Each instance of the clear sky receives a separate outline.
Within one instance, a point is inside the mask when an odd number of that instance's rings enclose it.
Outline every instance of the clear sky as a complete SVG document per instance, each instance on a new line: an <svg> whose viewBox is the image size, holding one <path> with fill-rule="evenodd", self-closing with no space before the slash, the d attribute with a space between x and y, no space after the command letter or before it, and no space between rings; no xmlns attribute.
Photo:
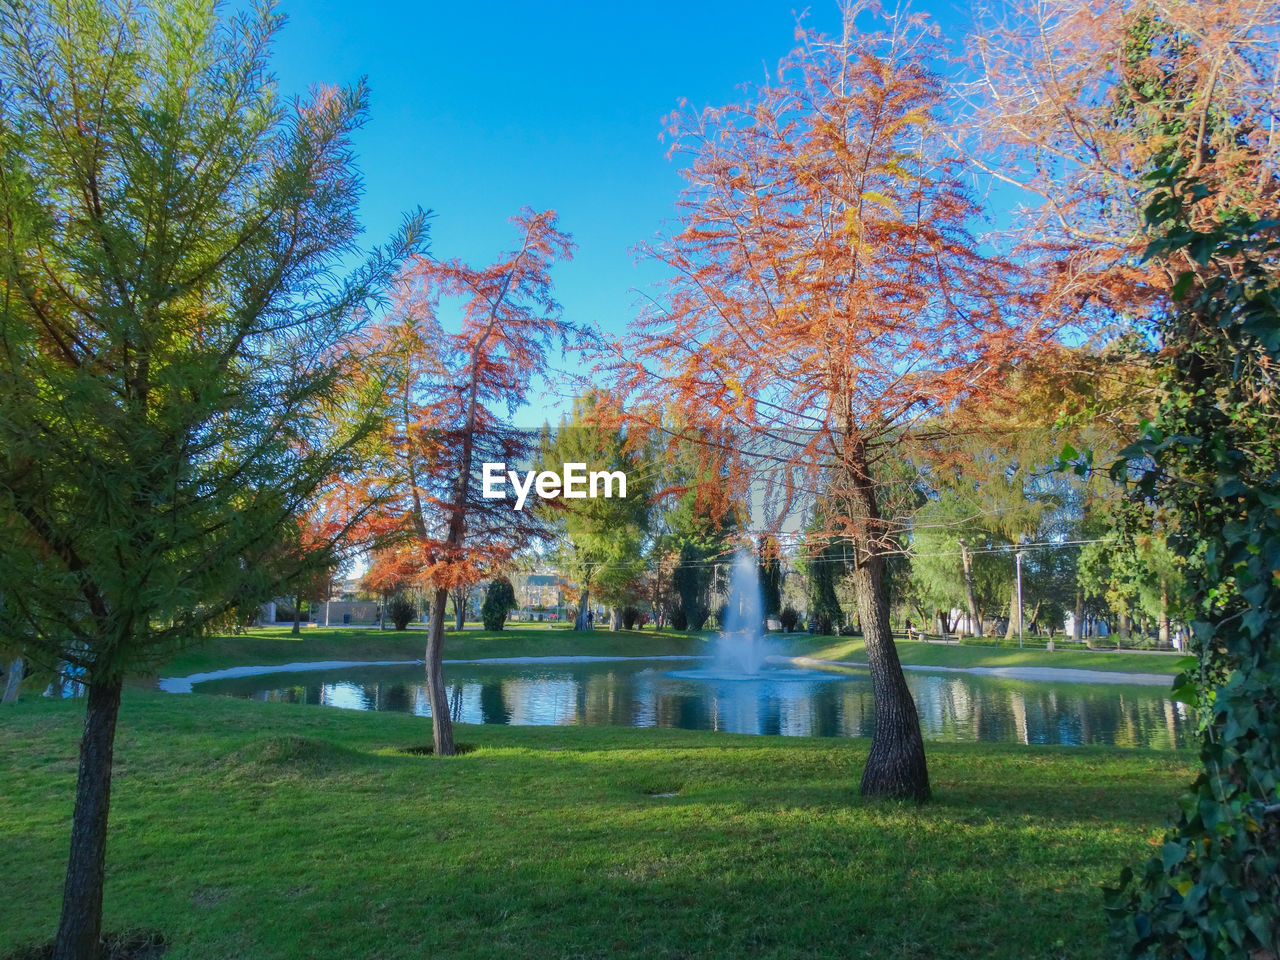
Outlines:
<svg viewBox="0 0 1280 960"><path fill-rule="evenodd" d="M656 268L636 265L632 248L661 230L682 185L676 162L667 160L661 121L682 96L698 106L738 100L742 82L759 82L793 46L797 8L784 0L662 0L640 3L582 2L390 2L386 0L281 0L279 9L289 20L277 38L272 64L284 94L304 93L312 82L350 84L364 75L371 90L371 118L356 142L366 190L362 208L369 243L382 242L398 225L402 212L417 205L432 209L431 253L483 265L514 243L507 219L525 205L558 210L561 225L579 244L575 261L557 267L553 275L567 319L620 332L637 312L638 290L657 280ZM833 0L813 5L807 22L825 32L839 30L839 8ZM538 396L518 418L531 426L558 414L557 398ZM914 4L940 19L951 34L962 30L963 19L949 3Z"/></svg>

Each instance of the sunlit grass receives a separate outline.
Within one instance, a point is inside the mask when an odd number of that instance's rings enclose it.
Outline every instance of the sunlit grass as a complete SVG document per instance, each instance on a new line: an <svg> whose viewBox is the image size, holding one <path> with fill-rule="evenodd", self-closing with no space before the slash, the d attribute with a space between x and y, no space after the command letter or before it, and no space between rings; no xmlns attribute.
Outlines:
<svg viewBox="0 0 1280 960"><path fill-rule="evenodd" d="M160 671L165 676L185 675L239 665L273 665L293 662L335 660L361 661L422 659L424 652L426 632L418 628L400 631L361 627L305 627L299 635L293 635L289 626L254 628L242 634L216 637L179 653ZM640 630L611 632L607 630L576 631L563 627L521 624L499 631L466 630L446 633L445 657L449 659L474 659L517 656L568 656L572 655L623 656L696 655L705 652L705 633L692 635L670 631Z"/></svg>
<svg viewBox="0 0 1280 960"><path fill-rule="evenodd" d="M1176 674L1182 669L1179 663L1185 657L1175 653L1137 653L1108 650L1048 650L933 643L898 640L896 644L900 660L905 664L958 667L1036 666L1126 672ZM865 661L864 642L859 638L809 637L798 637L790 643L794 651L808 657L836 660Z"/></svg>
<svg viewBox="0 0 1280 960"><path fill-rule="evenodd" d="M222 698L135 693L126 697L119 735L106 902L109 927L159 929L172 940L172 958L243 957L925 957L1100 957L1108 954L1097 886L1148 850L1190 769L1185 756L1145 751L929 744L935 801L925 806L863 803L856 789L866 741L733 736L662 729L458 727L458 739L476 748L464 757L441 759L405 752L430 742L430 721L410 716L360 713ZM36 699L4 711L0 739L5 776L0 787L0 871L23 901L0 926L0 954L21 942L48 938L55 925L71 805L80 704Z"/></svg>

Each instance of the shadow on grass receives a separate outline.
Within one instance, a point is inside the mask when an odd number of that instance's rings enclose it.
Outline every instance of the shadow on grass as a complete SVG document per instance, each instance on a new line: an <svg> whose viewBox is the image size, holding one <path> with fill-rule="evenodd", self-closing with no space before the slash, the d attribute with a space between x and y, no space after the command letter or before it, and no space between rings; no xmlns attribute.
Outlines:
<svg viewBox="0 0 1280 960"><path fill-rule="evenodd" d="M163 934L153 931L129 931L121 933L109 933L103 936L98 960L157 960L165 954L169 945ZM51 942L24 946L4 955L3 960L52 960L55 945Z"/></svg>

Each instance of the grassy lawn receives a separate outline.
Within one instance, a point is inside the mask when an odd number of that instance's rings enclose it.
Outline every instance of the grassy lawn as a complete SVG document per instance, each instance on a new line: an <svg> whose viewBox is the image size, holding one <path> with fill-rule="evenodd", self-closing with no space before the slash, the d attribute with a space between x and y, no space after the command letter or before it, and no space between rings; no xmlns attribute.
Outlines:
<svg viewBox="0 0 1280 960"><path fill-rule="evenodd" d="M901 661L905 664L956 667L991 666L1027 666L1073 668L1103 671L1176 674L1182 669L1179 664L1185 655L1176 653L1139 653L1108 650L1086 650L1054 651L931 643L899 640L896 644ZM864 643L860 638L809 637L803 635L792 643L794 654L824 659L865 661Z"/></svg>
<svg viewBox="0 0 1280 960"><path fill-rule="evenodd" d="M1122 864L1148 855L1179 786L1191 777L1188 755L1105 749L930 745L935 801L923 807L863 803L855 788L868 743L859 740L744 737L663 729L459 727L459 740L477 749L447 761L403 751L430 741L429 720L407 716L135 691L126 694L119 731L105 910L109 928L159 929L172 941L168 958L511 958L957 957L1075 958L1108 956L1098 884L1114 880ZM22 900L10 904L0 931L0 957L19 943L48 939L56 924L82 705L30 697L3 713L0 874Z"/></svg>
<svg viewBox="0 0 1280 960"><path fill-rule="evenodd" d="M160 672L163 676L185 675L239 665L271 665L305 661L342 660L415 660L423 657L427 632L417 628L400 631L361 627L304 627L300 635L294 637L289 626L254 628L243 634L211 638L208 642L178 653ZM472 630L446 633L445 654L446 659L474 659L495 657L588 655L601 656L646 656L699 654L705 652L705 636L652 630L611 632L607 630L581 631L541 624L511 627L499 632Z"/></svg>

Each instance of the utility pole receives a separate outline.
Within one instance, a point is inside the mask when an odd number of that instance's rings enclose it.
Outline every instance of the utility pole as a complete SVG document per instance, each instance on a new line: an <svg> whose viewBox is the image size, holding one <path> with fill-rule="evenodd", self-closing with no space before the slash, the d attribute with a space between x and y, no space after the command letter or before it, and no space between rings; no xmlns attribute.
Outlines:
<svg viewBox="0 0 1280 960"><path fill-rule="evenodd" d="M1023 606L1022 583L1022 560L1024 555L1024 551L1020 549L1015 554L1018 619L1019 647L1022 648L1024 640L1023 631Z"/></svg>

